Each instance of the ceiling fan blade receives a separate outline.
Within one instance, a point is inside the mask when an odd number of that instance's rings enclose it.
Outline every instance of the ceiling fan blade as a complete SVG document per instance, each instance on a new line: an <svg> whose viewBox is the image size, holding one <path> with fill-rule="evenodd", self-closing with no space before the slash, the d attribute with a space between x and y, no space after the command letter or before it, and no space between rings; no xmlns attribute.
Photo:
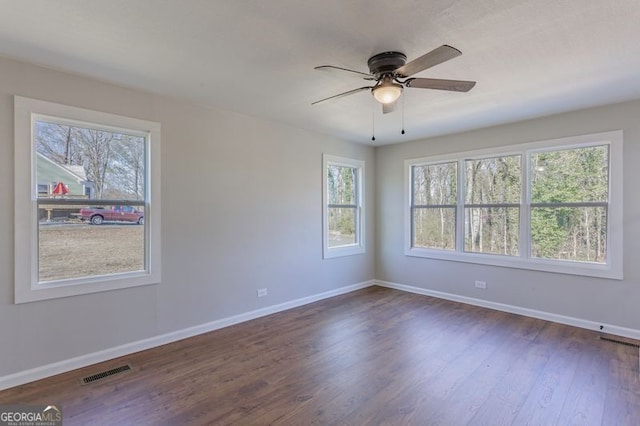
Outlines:
<svg viewBox="0 0 640 426"><path fill-rule="evenodd" d="M398 103L398 100L395 101L390 103L384 104L382 104L383 112L383 114L386 114L395 111L396 108Z"/></svg>
<svg viewBox="0 0 640 426"><path fill-rule="evenodd" d="M366 87L362 87L345 92L325 98L314 102L310 105L313 105L329 100L341 97L346 96L357 93L364 90L370 89L373 87L369 86L364 86Z"/></svg>
<svg viewBox="0 0 640 426"><path fill-rule="evenodd" d="M475 86L476 82L474 81L451 80L441 79L419 78L411 78L404 82L405 86L418 88L442 90L462 92L467 92Z"/></svg>
<svg viewBox="0 0 640 426"><path fill-rule="evenodd" d="M394 71L401 77L408 77L417 73L454 58L463 54L457 49L448 45L443 45L418 58L413 60Z"/></svg>
<svg viewBox="0 0 640 426"><path fill-rule="evenodd" d="M319 70L324 70L331 69L350 72L350 73L354 73L359 75L363 77L364 79L369 80L375 80L375 78L370 74L365 73L358 71L336 66L328 65L320 65L322 66L318 66L314 67L314 69Z"/></svg>

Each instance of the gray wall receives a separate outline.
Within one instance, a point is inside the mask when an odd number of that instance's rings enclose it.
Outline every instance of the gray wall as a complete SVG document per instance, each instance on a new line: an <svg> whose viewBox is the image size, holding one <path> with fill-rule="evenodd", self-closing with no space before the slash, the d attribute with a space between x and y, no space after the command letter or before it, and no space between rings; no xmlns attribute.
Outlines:
<svg viewBox="0 0 640 426"><path fill-rule="evenodd" d="M374 275L374 149L367 146L347 143L324 136L230 112L200 107L72 75L0 58L0 232L0 376L14 373L174 331L373 279ZM13 304L14 141L13 136L13 94L160 122L162 126L162 284L18 305ZM367 254L322 260L321 182L322 152L366 160ZM256 299L256 288L268 287L269 294L266 298Z"/></svg>
<svg viewBox="0 0 640 426"><path fill-rule="evenodd" d="M0 343L0 376L21 371L262 308L373 279L378 279L640 330L640 263L636 258L640 250L640 202L636 193L640 155L640 101L621 104L438 138L373 149L226 111L209 109L7 59L0 59L0 217ZM403 253L403 161L408 158L612 130L625 130L625 217L625 280L617 281L407 257ZM19 305L13 305L13 199L13 94L161 122L162 126L162 176L163 280L162 284ZM321 156L322 152L366 160L367 254L322 261L321 222ZM268 286L270 296L257 300L254 290ZM487 291L473 288L475 279L487 281Z"/></svg>
<svg viewBox="0 0 640 426"><path fill-rule="evenodd" d="M640 330L640 263L638 259L640 251L640 202L637 186L640 176L640 101L626 103L580 111L469 132L379 148L376 153L377 239L376 278L380 280L525 308L628 328ZM403 160L412 158L607 131L624 129L624 281L619 281L479 265L475 264L408 257L403 254ZM486 280L488 288L484 290L474 288L474 280Z"/></svg>

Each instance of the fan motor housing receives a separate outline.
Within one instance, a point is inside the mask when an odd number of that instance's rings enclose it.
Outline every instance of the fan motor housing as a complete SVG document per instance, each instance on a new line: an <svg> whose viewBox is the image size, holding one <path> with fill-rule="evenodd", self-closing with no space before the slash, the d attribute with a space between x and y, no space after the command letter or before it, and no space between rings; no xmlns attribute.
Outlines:
<svg viewBox="0 0 640 426"><path fill-rule="evenodd" d="M400 52L389 51L377 54L369 58L367 63L371 74L372 74L378 79L384 75L389 74L393 74L395 70L406 64L406 55Z"/></svg>

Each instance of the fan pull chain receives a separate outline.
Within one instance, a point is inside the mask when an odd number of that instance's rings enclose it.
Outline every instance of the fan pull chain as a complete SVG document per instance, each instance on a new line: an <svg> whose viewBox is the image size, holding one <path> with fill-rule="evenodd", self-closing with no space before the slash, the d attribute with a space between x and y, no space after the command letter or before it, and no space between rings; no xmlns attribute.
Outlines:
<svg viewBox="0 0 640 426"><path fill-rule="evenodd" d="M371 139L373 143L376 140L375 137L375 104L374 102L372 109L372 137Z"/></svg>
<svg viewBox="0 0 640 426"><path fill-rule="evenodd" d="M403 135L405 134L404 123L405 105L405 96L403 93L402 98L402 104L401 109L402 109L401 113L402 121L401 128L402 126L401 133Z"/></svg>

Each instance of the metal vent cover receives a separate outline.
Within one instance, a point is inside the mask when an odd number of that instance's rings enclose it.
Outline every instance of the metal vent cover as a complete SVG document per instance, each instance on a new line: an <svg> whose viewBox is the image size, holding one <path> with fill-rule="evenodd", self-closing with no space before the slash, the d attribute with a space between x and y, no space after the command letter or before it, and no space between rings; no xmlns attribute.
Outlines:
<svg viewBox="0 0 640 426"><path fill-rule="evenodd" d="M101 372L82 378L82 384L89 384L106 378L118 374L131 370L131 364L127 364Z"/></svg>
<svg viewBox="0 0 640 426"><path fill-rule="evenodd" d="M600 336L600 340L601 340L622 345L636 348L640 349L640 344L629 342L619 340L611 338Z"/></svg>

